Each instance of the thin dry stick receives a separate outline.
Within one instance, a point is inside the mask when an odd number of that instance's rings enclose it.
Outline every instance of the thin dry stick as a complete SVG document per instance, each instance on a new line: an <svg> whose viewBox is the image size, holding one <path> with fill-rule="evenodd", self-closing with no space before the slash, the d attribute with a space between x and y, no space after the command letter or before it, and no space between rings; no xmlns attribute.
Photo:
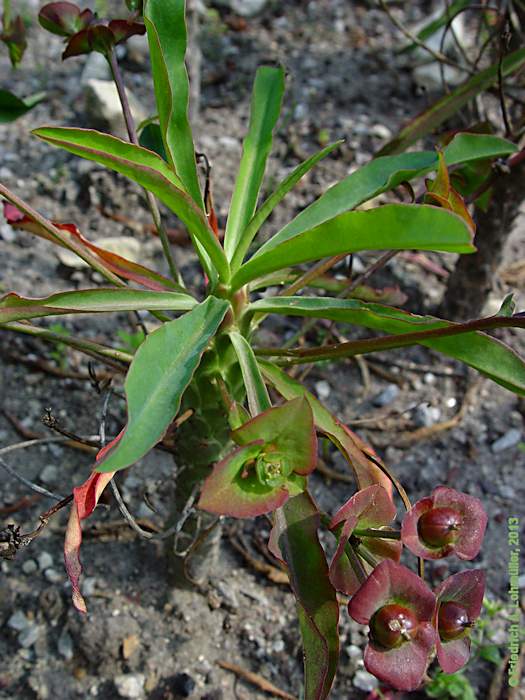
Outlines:
<svg viewBox="0 0 525 700"><path fill-rule="evenodd" d="M239 677L263 691L283 700L297 700L294 696L280 689L268 681L258 674L247 670L238 665L226 661L218 660L217 665L224 669L232 672Z"/></svg>
<svg viewBox="0 0 525 700"><path fill-rule="evenodd" d="M57 501L63 500L64 496L60 494L53 493L42 487L41 487L22 476L14 469L7 464L4 460L0 458L0 466L9 474L36 493Z"/></svg>

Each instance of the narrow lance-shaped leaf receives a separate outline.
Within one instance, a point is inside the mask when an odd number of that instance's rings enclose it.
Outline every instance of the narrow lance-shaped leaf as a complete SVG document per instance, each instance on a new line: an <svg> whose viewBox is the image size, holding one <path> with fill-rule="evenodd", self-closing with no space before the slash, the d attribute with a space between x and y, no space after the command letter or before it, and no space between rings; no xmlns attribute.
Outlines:
<svg viewBox="0 0 525 700"><path fill-rule="evenodd" d="M200 209L204 209L198 178L192 132L188 119L189 85L185 61L187 38L185 18L185 0L147 0L144 7L144 17L148 38L155 92L159 115L161 130L169 163L173 166L184 186L185 190Z"/></svg>
<svg viewBox="0 0 525 700"><path fill-rule="evenodd" d="M525 63L525 48L521 48L505 56L501 62L497 62L472 77L464 83L450 92L416 117L403 128L393 140L388 143L379 151L378 156L384 156L402 152L420 138L426 135L438 127L455 114L471 100L498 81L498 76L505 78L519 70Z"/></svg>
<svg viewBox="0 0 525 700"><path fill-rule="evenodd" d="M227 257L231 261L244 237L246 228L255 211L256 205L272 143L273 131L280 113L282 98L284 91L284 70L263 65L257 72L253 89L249 129L243 145L243 153L232 199L225 233L224 244Z"/></svg>
<svg viewBox="0 0 525 700"><path fill-rule="evenodd" d="M121 440L96 467L97 471L107 472L121 469L131 465L146 454L163 436L178 411L182 395L199 364L203 353L222 321L228 307L228 302L210 297L180 318L164 324L157 330L147 336L135 355L125 382L128 416L126 427Z"/></svg>
<svg viewBox="0 0 525 700"><path fill-rule="evenodd" d="M330 439L348 462L354 473L358 490L364 489L374 484L380 484L390 495L392 492L392 486L390 481L379 467L365 455L370 454L376 462L381 463L380 459L373 449L328 411L301 383L289 376L282 370L269 362L257 360L263 374L281 396L288 400L300 397L306 398L312 410L316 428Z"/></svg>
<svg viewBox="0 0 525 700"><path fill-rule="evenodd" d="M299 362L319 361L347 357L417 344L424 345L467 364L502 386L521 395L525 394L525 362L515 351L500 341L480 331L503 327L525 327L525 315L519 314L510 317L494 316L461 324L445 321L427 316L418 316L388 307L360 302L355 300L304 298L294 297L292 307L289 299L282 297L258 306L259 301L250 306L253 311L275 312L279 313L323 318L345 322L385 331L391 335L374 338L351 341L327 348L313 348L305 350L276 351L275 355L290 356L292 364L300 357Z"/></svg>
<svg viewBox="0 0 525 700"><path fill-rule="evenodd" d="M257 362L250 345L242 335L237 332L230 332L230 338L239 361L247 394L249 409L253 417L271 407L271 405L267 390L260 372Z"/></svg>
<svg viewBox="0 0 525 700"><path fill-rule="evenodd" d="M329 696L337 668L339 655L339 644L338 629L339 609L335 591L329 580L326 558L318 537L319 512L308 493L306 492L288 500L283 507L278 509L275 514L275 527L277 531L277 543L289 571L290 583L297 601L299 618L303 642L305 670L305 700L323 700Z"/></svg>
<svg viewBox="0 0 525 700"><path fill-rule="evenodd" d="M288 266L345 253L353 253L365 250L394 250L413 249L465 253L475 252L472 242L472 232L462 219L449 211L432 206L423 205L390 204L373 209L342 214L309 231L304 232L270 250L259 250L233 277L232 285L235 290L258 277Z"/></svg>
<svg viewBox="0 0 525 700"><path fill-rule="evenodd" d="M183 294L175 292L157 292L129 289L110 289L99 288L58 293L42 298L24 298L14 293L10 293L0 298L0 323L15 321L39 317L77 313L115 312L123 311L156 310L188 311L196 305L196 300L188 294Z"/></svg>
<svg viewBox="0 0 525 700"><path fill-rule="evenodd" d="M153 152L112 136L91 130L62 127L43 127L32 132L39 138L74 154L101 164L128 177L154 194L179 217L186 227L199 252L202 263L209 277L212 273L207 255L224 281L229 279L229 265L223 250L209 226L204 212L198 208L189 195L181 189L181 181L163 159Z"/></svg>
<svg viewBox="0 0 525 700"><path fill-rule="evenodd" d="M426 152L405 153L393 156L377 157L330 188L262 246L259 253L275 247L283 241L315 227L339 214L349 211L382 193L429 172L437 167L438 161L436 152ZM461 133L456 135L444 150L445 161L447 166L479 160L504 156L518 151L516 146L510 142L495 136L466 133Z"/></svg>
<svg viewBox="0 0 525 700"><path fill-rule="evenodd" d="M339 140L328 146L315 154L299 165L282 181L273 194L269 196L253 216L245 230L241 240L238 245L232 259L232 268L237 269L243 261L251 243L259 230L275 208L301 179L307 173L321 160L332 152L343 143L343 140Z"/></svg>

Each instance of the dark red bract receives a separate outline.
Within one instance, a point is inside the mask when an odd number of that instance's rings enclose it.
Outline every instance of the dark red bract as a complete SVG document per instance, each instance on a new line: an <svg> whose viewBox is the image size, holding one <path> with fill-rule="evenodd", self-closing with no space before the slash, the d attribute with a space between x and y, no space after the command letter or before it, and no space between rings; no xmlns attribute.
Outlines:
<svg viewBox="0 0 525 700"><path fill-rule="evenodd" d="M385 560L376 567L351 600L348 608L350 616L359 623L370 625L369 643L365 649L364 660L367 670L381 680L400 690L409 691L414 690L420 685L428 664L430 653L436 641L436 633L431 623L432 617L435 613L436 599L433 593L417 575L405 567L390 560Z"/></svg>
<svg viewBox="0 0 525 700"><path fill-rule="evenodd" d="M401 533L401 539L411 552L424 559L438 559L455 553L460 559L471 560L477 555L481 547L487 522L487 516L481 502L476 498L440 485L433 491L432 495L417 502L404 518Z"/></svg>
<svg viewBox="0 0 525 700"><path fill-rule="evenodd" d="M485 586L485 572L481 570L471 570L458 573L446 579L436 590L437 602L433 617L433 623L437 631L436 647L438 660L445 673L454 673L465 665L469 658L470 652L470 640L469 633L475 621L480 616Z"/></svg>

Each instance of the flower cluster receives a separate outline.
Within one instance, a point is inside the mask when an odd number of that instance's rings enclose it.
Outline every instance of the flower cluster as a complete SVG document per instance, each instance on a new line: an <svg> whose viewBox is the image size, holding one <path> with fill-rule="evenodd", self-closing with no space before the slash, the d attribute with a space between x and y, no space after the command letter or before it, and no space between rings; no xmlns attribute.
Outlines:
<svg viewBox="0 0 525 700"><path fill-rule="evenodd" d="M392 542L393 531L385 526L394 519L395 510L381 486L373 486L359 492L342 507L330 524L339 537L339 543L330 568L330 580L337 589L352 595L348 608L350 616L358 622L369 626L369 641L364 654L365 666L369 672L398 690L411 691L420 686L434 649L440 665L446 673L453 673L466 664L470 651L470 631L481 611L486 575L480 570L469 570L450 576L433 592L420 577L399 563L402 544L422 559L436 559L455 554L462 559L472 559L479 553L487 522L487 516L479 500L443 486L436 488L430 497L420 500L406 515L403 522L399 542ZM378 563L368 576L364 565L373 563L372 551ZM366 578L358 588L355 580Z"/></svg>
<svg viewBox="0 0 525 700"><path fill-rule="evenodd" d="M65 37L66 47L62 55L63 60L70 57L97 51L106 54L112 50L114 46L123 42L130 37L137 34L145 34L145 27L143 23L136 20L137 12L128 19L116 19L106 22L98 19L96 15L89 9L82 10L74 4L69 2L54 2L46 5L40 10L39 19L41 26L52 33Z"/></svg>

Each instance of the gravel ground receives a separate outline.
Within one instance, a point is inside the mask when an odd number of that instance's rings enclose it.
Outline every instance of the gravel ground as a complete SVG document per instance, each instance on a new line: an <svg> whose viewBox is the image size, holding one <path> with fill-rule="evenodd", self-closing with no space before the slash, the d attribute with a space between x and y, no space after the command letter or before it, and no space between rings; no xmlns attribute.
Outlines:
<svg viewBox="0 0 525 700"><path fill-rule="evenodd" d="M123 526L116 505L108 501L87 524L83 552L88 618L80 618L71 606L61 552L66 515L62 512L32 546L1 566L0 609L0 698L71 700L75 698L221 699L269 697L217 665L219 661L235 663L298 696L302 680L302 661L293 598L286 587L272 582L232 546L242 540L259 562L264 560L256 546L269 530L264 518L223 536L220 559L208 585L198 592L172 588L164 548L140 540ZM273 231L340 178L366 161L406 119L433 98L421 90L411 65L394 53L399 37L385 16L369 3L322 0L315 2L290 1L285 3L269 2L257 17L244 19L221 8L207 14L202 31L203 63L200 120L195 132L197 145L212 161L215 204L224 223L247 120L250 86L257 64L280 60L287 68L287 94L265 190L328 140L346 138L345 144L307 176L272 217L267 231ZM459 365L420 347L382 355L362 368L353 363L319 366L308 374L307 385L348 423L365 418L355 429L379 451L416 501L441 482L482 499L490 518L483 551L470 566L487 568L489 598L506 601L506 517L525 515L525 441L523 435L524 403L485 379L466 392L474 377ZM75 222L90 239L116 238L145 264L163 266L160 244L147 231L148 218L141 190L121 178L32 139L30 129L44 123L90 126L101 116L89 103L88 77L107 78L99 60L80 58L60 63L60 40L40 31L33 20L28 53L19 71L11 71L4 51L0 57L2 86L24 96L45 89L49 97L18 122L0 127L0 180L50 218ZM87 377L87 360L77 353L54 351L36 340L0 334L0 392L4 414L0 415L0 445L18 443L22 431L49 435L39 419L49 407L64 428L86 435L97 433L102 401ZM72 266L48 244L0 223L2 258L1 289L35 296L101 282L97 276ZM66 494L87 476L91 456L54 443L8 454L9 464L46 488ZM138 517L161 521L168 514L174 466L170 459L156 453L143 460L122 481L123 496ZM444 291L444 279L399 255L373 280L376 286L399 284L409 297L405 308L423 313L435 307ZM366 641L364 629L351 621L341 607L341 669L331 697L336 700L365 698L374 681L363 669L360 652ZM12 522L30 530L49 502L34 499L22 485L3 474L2 527ZM138 41L122 56L126 80L146 115L155 110L143 45ZM115 320L132 333L131 319L123 316L60 319L62 329L115 343ZM349 483L314 475L311 489L320 506L332 512L353 493ZM487 697L495 666L478 660L466 672L480 699ZM452 429L418 440L415 431L452 418L468 397L463 419ZM521 218L508 244L504 266L523 257L525 227ZM188 248L177 247L177 260L188 282L199 286L201 278ZM288 319L268 324L264 339L270 342L299 328ZM415 2L402 9L405 22L417 22L428 12L428 2ZM120 400L111 404L107 432L116 433L124 416ZM427 569L434 584L457 569L454 560ZM37 367L38 358L72 372L71 378L55 378ZM505 649L506 625L504 612L492 622L494 641ZM503 275L489 309L493 309L510 290ZM523 336L508 330L498 335L523 351ZM447 270L455 263L452 255L428 255ZM522 308L525 285L518 279L513 289ZM336 454L326 456L332 469L346 470ZM40 2L21 2L33 18ZM148 494L159 514L148 509L143 496ZM353 264L365 265L370 258L365 255Z"/></svg>

